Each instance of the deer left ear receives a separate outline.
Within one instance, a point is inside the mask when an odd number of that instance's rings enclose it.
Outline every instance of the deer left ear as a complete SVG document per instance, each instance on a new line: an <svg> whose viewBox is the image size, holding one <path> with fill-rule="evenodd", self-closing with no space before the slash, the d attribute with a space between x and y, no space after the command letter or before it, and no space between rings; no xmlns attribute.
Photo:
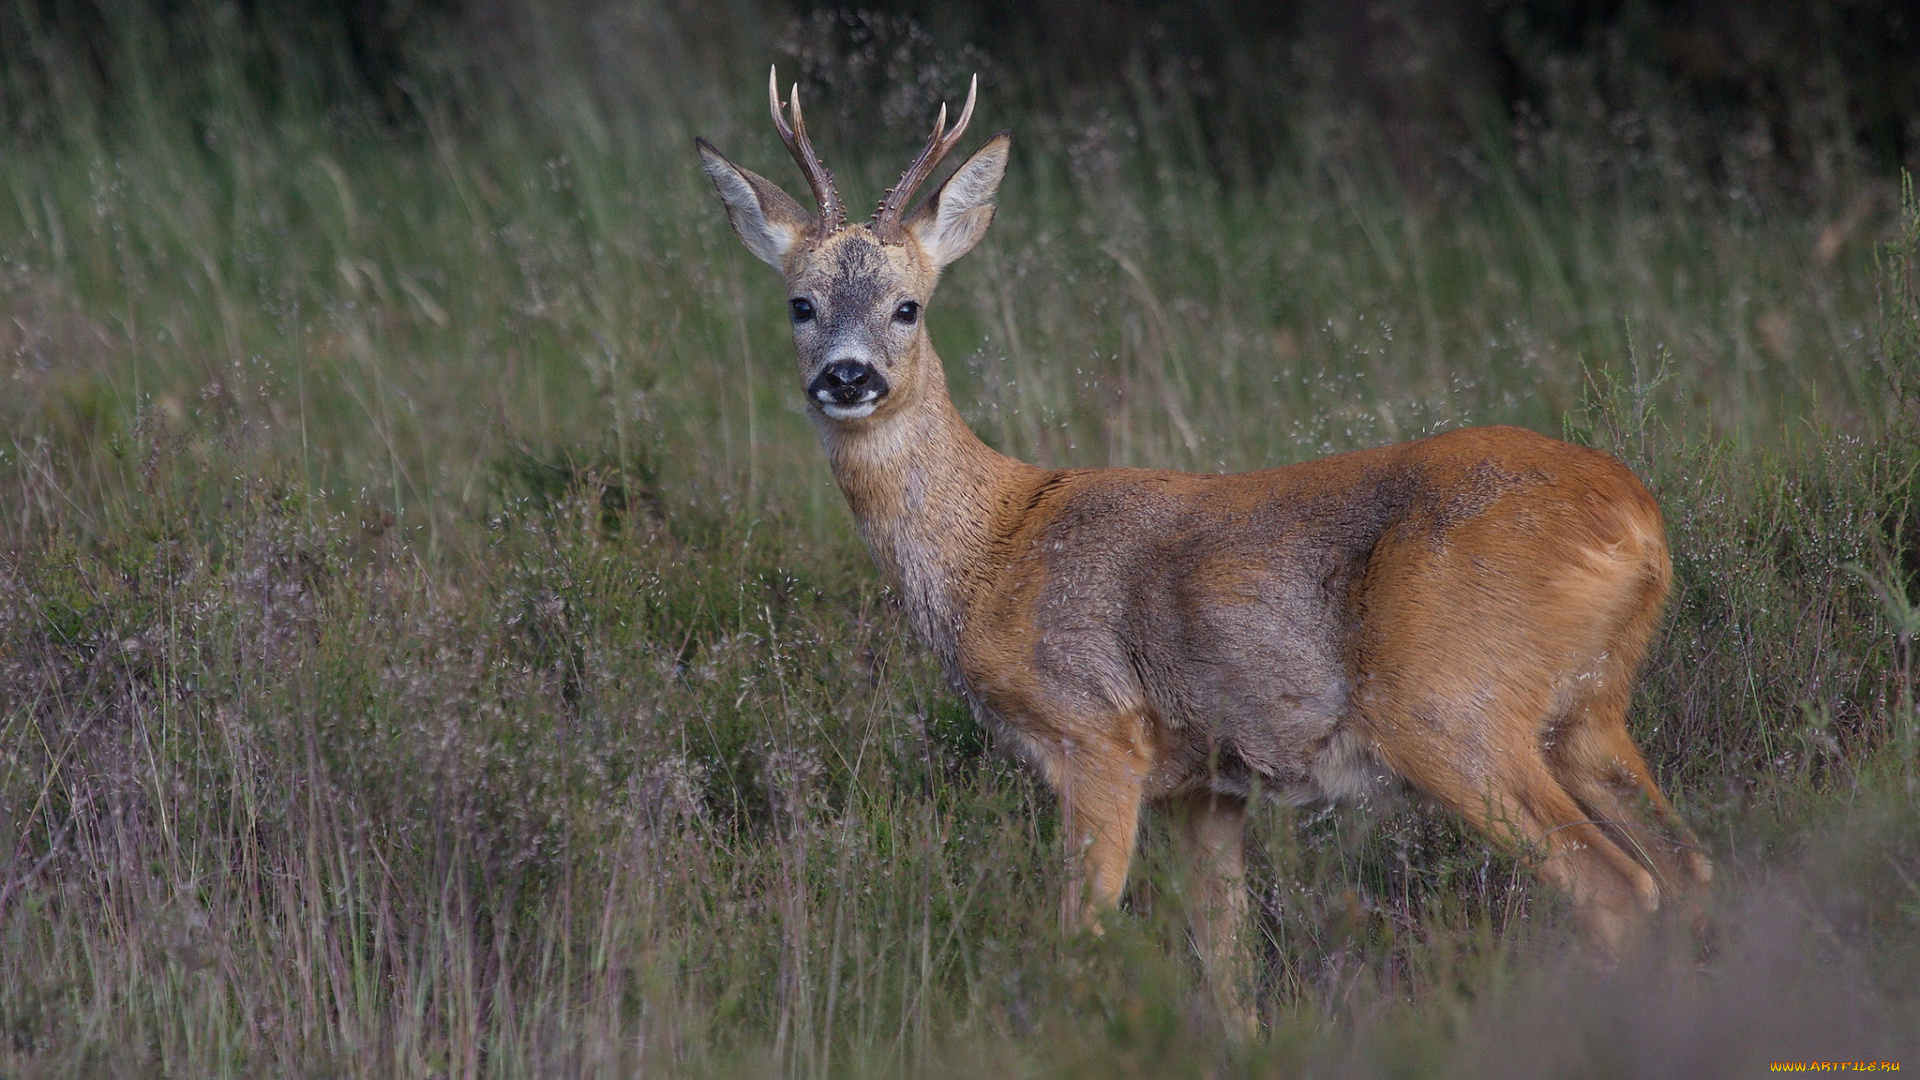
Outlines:
<svg viewBox="0 0 1920 1080"><path fill-rule="evenodd" d="M1010 133L1003 131L993 136L948 178L941 188L919 205L904 224L907 231L914 236L937 267L946 267L976 246L994 217L993 199L1004 176L1010 151Z"/></svg>
<svg viewBox="0 0 1920 1080"><path fill-rule="evenodd" d="M721 197L731 225L746 247L757 257L784 273L784 257L813 225L812 220L784 190L757 174L733 164L702 138L695 141L705 171Z"/></svg>

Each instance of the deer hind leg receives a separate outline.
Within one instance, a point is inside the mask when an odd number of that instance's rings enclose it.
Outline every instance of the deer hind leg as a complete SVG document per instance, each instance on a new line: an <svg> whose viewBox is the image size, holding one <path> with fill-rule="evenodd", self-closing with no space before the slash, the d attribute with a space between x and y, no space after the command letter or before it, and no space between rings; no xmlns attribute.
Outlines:
<svg viewBox="0 0 1920 1080"><path fill-rule="evenodd" d="M1694 904L1711 880L1712 868L1696 837L1657 786L1626 726L1633 680L1654 629L1667 585L1664 559L1649 562L1640 574L1619 578L1611 628L1604 627L1585 646L1599 660L1576 680L1563 715L1552 717L1541 733L1542 750L1557 779L1619 845L1652 873L1662 894Z"/></svg>
<svg viewBox="0 0 1920 1080"><path fill-rule="evenodd" d="M1210 996L1220 1017L1241 1034L1253 1032L1257 1023L1240 981L1247 964L1242 942L1248 913L1245 879L1245 799L1234 795L1200 792L1180 798L1171 804L1172 833L1182 870L1189 927Z"/></svg>
<svg viewBox="0 0 1920 1080"><path fill-rule="evenodd" d="M1650 870L1662 894L1693 899L1710 884L1713 870L1696 837L1657 786L1626 726L1629 672L1623 672L1574 704L1563 721L1553 727L1547 739L1546 760L1563 787L1598 821L1619 846Z"/></svg>
<svg viewBox="0 0 1920 1080"><path fill-rule="evenodd" d="M1659 906L1659 892L1651 875L1608 836L1550 770L1535 736L1546 712L1544 699L1516 689L1493 701L1447 702L1417 690L1412 694L1390 694L1366 711L1365 727L1380 756L1402 777L1458 814L1497 843L1530 851L1537 856L1536 874L1570 899L1583 939L1604 960L1616 955L1635 925ZM1414 706L1382 717L1380 705L1412 700Z"/></svg>
<svg viewBox="0 0 1920 1080"><path fill-rule="evenodd" d="M1625 519L1607 533L1554 502L1531 510L1557 521L1569 542L1547 552L1515 538L1504 516L1483 514L1450 532L1443 546L1404 541L1377 549L1364 589L1355 699L1362 733L1390 767L1498 840L1511 838L1539 853L1538 875L1570 898L1585 939L1603 960L1616 954L1631 930L1661 904L1661 890L1651 872L1599 821L1620 821L1624 805L1599 778L1596 762L1627 761L1642 781L1646 771L1624 728L1625 701L1666 587L1664 553L1657 543L1657 517ZM1569 708L1608 700L1608 712ZM1672 814L1656 791L1655 814Z"/></svg>
<svg viewBox="0 0 1920 1080"><path fill-rule="evenodd" d="M1492 773L1465 763L1418 759L1411 764L1389 754L1390 762L1408 780L1456 812L1495 842L1532 851L1538 858L1536 874L1570 899L1583 938L1604 958L1615 956L1635 925L1659 906L1659 892L1650 874L1619 847L1556 780L1539 756L1515 752Z"/></svg>

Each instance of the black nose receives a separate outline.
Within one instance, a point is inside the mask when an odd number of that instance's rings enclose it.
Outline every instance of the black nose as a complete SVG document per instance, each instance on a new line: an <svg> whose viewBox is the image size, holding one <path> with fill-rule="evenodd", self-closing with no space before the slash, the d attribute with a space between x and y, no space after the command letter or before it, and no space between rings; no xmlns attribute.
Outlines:
<svg viewBox="0 0 1920 1080"><path fill-rule="evenodd" d="M883 375L870 364L853 360L837 360L823 368L808 387L809 395L824 403L847 405L874 400L886 394L889 388Z"/></svg>

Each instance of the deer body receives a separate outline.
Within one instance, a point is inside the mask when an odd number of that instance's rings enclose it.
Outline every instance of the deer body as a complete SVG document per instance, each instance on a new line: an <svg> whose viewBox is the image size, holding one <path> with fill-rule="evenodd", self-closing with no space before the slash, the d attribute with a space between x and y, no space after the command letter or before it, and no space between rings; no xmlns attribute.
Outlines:
<svg viewBox="0 0 1920 1080"><path fill-rule="evenodd" d="M796 99L791 129L770 86L775 120L821 205L816 219L769 182L699 147L740 237L787 280L802 377L833 473L881 570L900 594L913 624L987 724L1041 772L1057 793L1080 878L1067 897L1089 919L1120 901L1143 804L1174 810L1176 838L1192 863L1196 944L1215 983L1226 981L1245 904L1240 833L1246 799L1257 792L1300 802L1362 797L1399 779L1428 794L1498 841L1534 848L1541 876L1567 894L1586 936L1604 955L1666 894L1697 890L1711 874L1691 834L1655 786L1625 727L1631 685L1669 587L1669 563L1657 504L1616 458L1511 427L1479 428L1262 471L1227 476L1138 469L1041 469L997 454L971 433L949 400L940 361L918 316L943 267L972 247L989 222L1009 143L997 134L909 215L903 202L958 138L974 103L944 138L944 112L926 149L868 225L847 225L830 177L808 144Z"/></svg>

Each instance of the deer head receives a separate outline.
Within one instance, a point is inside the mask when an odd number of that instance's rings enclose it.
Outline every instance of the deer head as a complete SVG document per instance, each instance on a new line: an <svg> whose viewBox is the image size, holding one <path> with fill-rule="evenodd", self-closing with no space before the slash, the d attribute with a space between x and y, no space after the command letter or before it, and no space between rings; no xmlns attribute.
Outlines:
<svg viewBox="0 0 1920 1080"><path fill-rule="evenodd" d="M913 194L957 144L973 114L977 76L957 123L948 133L944 104L925 147L884 197L870 222L850 225L832 176L809 141L796 85L783 112L775 73L770 72L769 99L774 123L812 191L818 210L811 216L779 186L731 162L703 139L695 139L705 171L716 187L735 232L753 254L779 271L784 279L802 383L814 412L830 425L867 426L945 393L940 365L927 339L923 316L942 269L966 253L981 239L994 214L993 198L1005 172L1010 143L1007 132L994 135L925 200L903 213Z"/></svg>

